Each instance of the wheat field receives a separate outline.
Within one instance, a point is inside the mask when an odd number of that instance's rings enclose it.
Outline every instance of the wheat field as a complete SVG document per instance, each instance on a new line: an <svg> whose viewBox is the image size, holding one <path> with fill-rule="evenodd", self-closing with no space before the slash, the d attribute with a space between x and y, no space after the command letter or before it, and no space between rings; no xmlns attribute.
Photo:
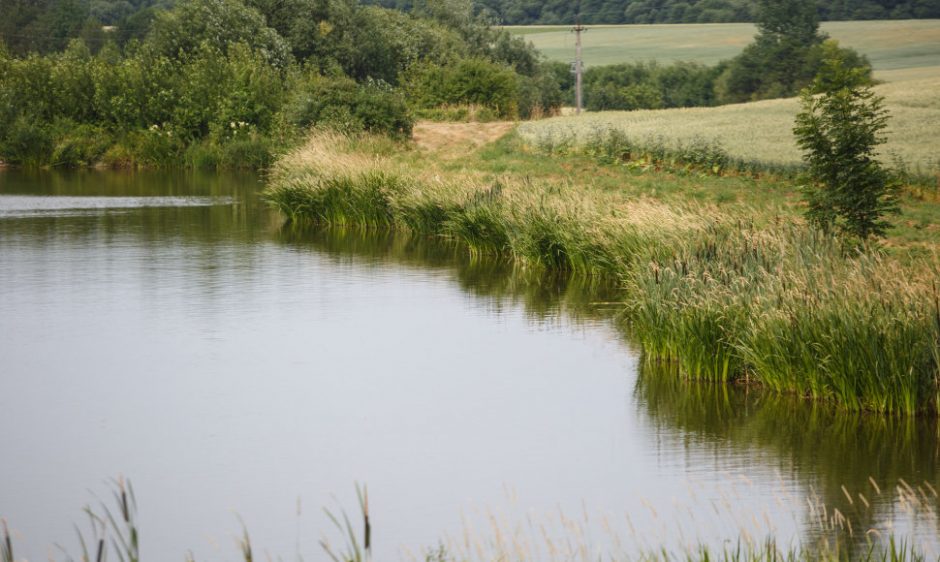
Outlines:
<svg viewBox="0 0 940 562"><path fill-rule="evenodd" d="M523 123L518 130L527 141L536 142L546 137L565 138L582 141L604 130L617 129L638 140L655 140L679 144L695 139L703 139L719 144L736 160L776 166L800 164L801 156L792 132L795 116L799 109L799 99L789 98L707 108L691 108L660 110L598 112ZM932 174L940 172L940 78L913 80L879 85L874 89L885 98L890 117L887 141L881 152L882 159L890 165L896 166L903 162L904 167L916 174Z"/></svg>

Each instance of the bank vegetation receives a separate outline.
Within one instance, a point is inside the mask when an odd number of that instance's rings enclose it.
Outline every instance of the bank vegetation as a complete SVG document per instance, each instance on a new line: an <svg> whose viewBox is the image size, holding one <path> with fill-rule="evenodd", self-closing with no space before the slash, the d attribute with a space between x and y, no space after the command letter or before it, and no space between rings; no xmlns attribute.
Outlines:
<svg viewBox="0 0 940 562"><path fill-rule="evenodd" d="M907 248L859 247L809 228L801 217L793 186L787 182L756 184L750 177L720 177L707 167L679 166L664 160L645 168L615 169L580 156L557 156L553 165L545 164L540 148L512 135L481 151L478 157L443 162L384 138L319 133L276 165L267 197L289 220L376 229L398 228L457 241L472 254L504 257L525 268L542 268L566 275L595 279L615 279L625 288L624 314L650 361L672 365L676 374L695 379L760 385L771 390L830 402L848 410L909 415L937 411L940 400L940 263L935 252ZM756 188L768 191L767 199L741 195ZM729 190L711 201L701 192Z"/></svg>

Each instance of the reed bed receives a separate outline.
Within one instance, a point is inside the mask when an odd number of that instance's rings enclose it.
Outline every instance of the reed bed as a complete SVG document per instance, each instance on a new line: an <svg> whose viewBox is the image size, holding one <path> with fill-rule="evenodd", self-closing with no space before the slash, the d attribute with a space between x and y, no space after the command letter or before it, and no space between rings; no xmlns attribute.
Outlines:
<svg viewBox="0 0 940 562"><path fill-rule="evenodd" d="M291 221L370 228L393 228L452 239L463 244L472 254L507 256L520 267L546 269L588 279L616 277L625 288L624 314L651 361L673 364L682 376L713 381L755 383L778 392L792 393L834 403L847 410L906 415L937 411L940 404L940 298L935 280L940 278L940 262L936 255L902 263L871 248L849 248L838 240L810 230L797 218L745 206L723 207L660 200L619 191L510 174L493 175L474 170L439 167L430 159L400 158L380 140L317 134L302 148L287 156L274 169L266 197Z"/></svg>

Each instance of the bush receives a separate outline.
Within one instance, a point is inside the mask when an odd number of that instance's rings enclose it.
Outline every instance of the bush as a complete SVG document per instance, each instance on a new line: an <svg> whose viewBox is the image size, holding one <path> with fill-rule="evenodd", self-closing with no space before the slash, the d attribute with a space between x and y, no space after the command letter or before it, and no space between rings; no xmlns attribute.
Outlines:
<svg viewBox="0 0 940 562"><path fill-rule="evenodd" d="M51 159L54 147L53 136L49 126L37 123L25 117L21 116L14 121L11 127L4 132L3 137L0 141L0 153L6 161L13 164L36 165L46 165Z"/></svg>
<svg viewBox="0 0 940 562"><path fill-rule="evenodd" d="M113 141L108 133L101 128L91 125L76 125L70 122L57 124L56 129L62 131L55 140L55 144L49 163L54 166L75 167L92 165L98 162L105 153Z"/></svg>
<svg viewBox="0 0 940 562"><path fill-rule="evenodd" d="M448 105L472 104L491 108L502 118L512 119L519 115L519 85L516 73L511 69L482 58L468 58L446 66L427 64L416 65L410 70L406 86L409 97L418 108L432 108Z"/></svg>
<svg viewBox="0 0 940 562"><path fill-rule="evenodd" d="M560 86L554 74L548 71L531 76L519 76L519 99L518 103L519 115L522 119L533 119L555 115L559 112L564 100Z"/></svg>
<svg viewBox="0 0 940 562"><path fill-rule="evenodd" d="M268 139L259 135L230 142L222 146L220 163L223 167L242 169L263 169L268 167L274 162L276 150L272 142Z"/></svg>
<svg viewBox="0 0 940 562"><path fill-rule="evenodd" d="M179 161L185 152L186 144L179 136L174 134L172 130L155 125L146 130L133 132L127 136L128 148L134 163L138 165L161 167L171 165Z"/></svg>
<svg viewBox="0 0 940 562"><path fill-rule="evenodd" d="M183 156L183 160L186 166L196 169L216 169L221 166L222 156L219 146L209 141L204 141L195 143L188 146Z"/></svg>
<svg viewBox="0 0 940 562"><path fill-rule="evenodd" d="M698 63L680 62L664 67L652 61L644 63L608 65L589 69L584 73L584 85L586 108L591 111L612 110L626 110L710 106L715 104L715 81L723 67L707 67Z"/></svg>
<svg viewBox="0 0 940 562"><path fill-rule="evenodd" d="M286 110L287 120L294 125L303 128L318 125L323 125L346 132L365 131L385 133L395 136L410 136L414 122L403 95L386 84L379 82L369 82L360 85L348 78L331 78L314 76L298 88Z"/></svg>

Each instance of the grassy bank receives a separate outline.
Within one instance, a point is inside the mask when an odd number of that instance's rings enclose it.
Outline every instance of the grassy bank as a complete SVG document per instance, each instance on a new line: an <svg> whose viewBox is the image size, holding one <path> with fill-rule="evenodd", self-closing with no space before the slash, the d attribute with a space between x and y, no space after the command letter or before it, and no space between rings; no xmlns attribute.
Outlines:
<svg viewBox="0 0 940 562"><path fill-rule="evenodd" d="M471 156L439 157L437 152L404 147L378 137L349 138L321 133L275 166L267 196L290 220L373 228L400 228L461 241L472 254L504 255L521 267L545 268L585 278L618 277L628 291L623 309L650 360L670 364L685 377L715 381L748 381L778 391L829 401L849 410L904 414L937 410L940 355L940 298L936 284L940 271L935 245L897 236L892 251L847 249L839 241L809 230L800 218L795 188L787 183L715 176L692 169L627 169L601 165L575 155L547 160L513 134ZM912 201L924 213L935 213L935 203Z"/></svg>

